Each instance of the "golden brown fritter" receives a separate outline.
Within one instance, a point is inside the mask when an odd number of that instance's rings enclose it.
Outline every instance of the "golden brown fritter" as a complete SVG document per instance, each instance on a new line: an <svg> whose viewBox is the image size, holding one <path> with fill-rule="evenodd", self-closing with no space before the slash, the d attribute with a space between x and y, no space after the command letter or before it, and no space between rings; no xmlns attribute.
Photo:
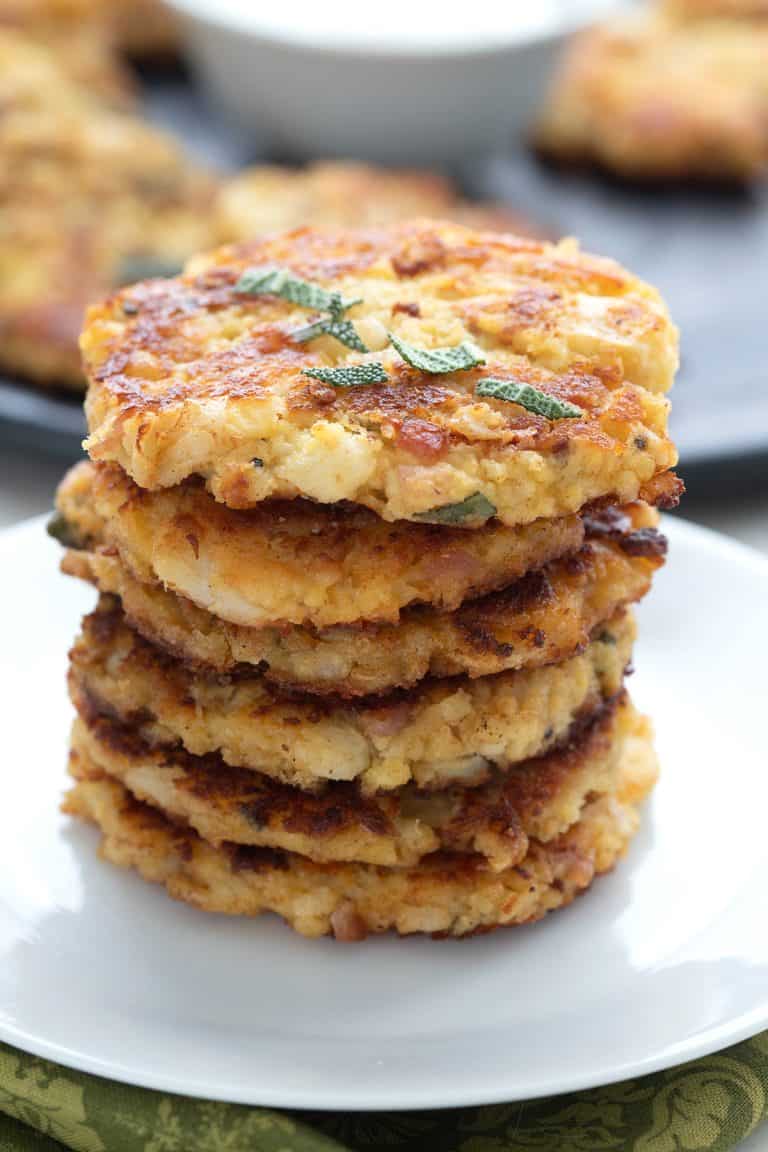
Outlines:
<svg viewBox="0 0 768 1152"><path fill-rule="evenodd" d="M413 778L420 787L445 787L448 783L482 781L490 771L539 754L564 739L576 719L619 691L634 639L634 622L629 614L607 622L586 650L558 664L475 679L426 680L408 694L354 701L287 695L257 674L232 678L192 673L182 664L160 653L126 625L118 604L108 600L83 621L83 632L71 652L70 689L77 708L119 718L150 744L179 744L196 757L218 752L229 765L257 770L293 786L315 791L327 780L357 780L365 793L398 788Z"/></svg>
<svg viewBox="0 0 768 1152"><path fill-rule="evenodd" d="M148 881L164 884L170 895L204 910L252 916L268 910L279 913L295 930L310 937L333 933L338 939L353 940L392 929L401 934L424 932L456 937L505 925L530 922L565 904L590 885L595 875L609 870L624 853L639 824L638 804L654 785L657 768L648 721L638 717L637 728L626 742L616 791L589 802L582 811L580 820L556 840L546 844L533 840L522 864L494 873L478 855L437 853L411 868L387 868L351 863L314 863L298 855L263 848L225 845L216 850L192 831L167 821L158 810L136 801L115 779L82 780L70 791L64 811L98 824L102 832L101 855L117 865L134 868Z"/></svg>
<svg viewBox="0 0 768 1152"><path fill-rule="evenodd" d="M491 203L473 203L460 199L454 186L448 179L432 171L394 170L350 162L321 162L302 169L271 165L253 167L239 173L224 185L217 204L217 238L223 243L248 241L264 234L310 225L317 228L351 228L384 226L417 217L441 217L476 228L530 235L535 233L530 223L504 205Z"/></svg>
<svg viewBox="0 0 768 1152"><path fill-rule="evenodd" d="M143 583L160 584L228 622L249 627L304 623L319 628L361 621L397 622L403 609L420 602L451 611L464 601L507 585L561 555L578 550L583 543L584 527L578 515L508 529L496 520L471 534L460 528L404 522L388 523L359 505L326 506L304 501L268 501L243 513L217 503L201 484L193 482L155 492L142 491L118 467L84 462L75 466L61 482L56 505L77 538L116 551L129 571Z"/></svg>
<svg viewBox="0 0 768 1152"><path fill-rule="evenodd" d="M540 150L564 161L592 161L629 178L748 180L764 172L768 163L768 24L734 20L677 21L648 13L591 29L576 38L569 48L535 133Z"/></svg>
<svg viewBox="0 0 768 1152"><path fill-rule="evenodd" d="M91 309L81 344L91 385L86 404L90 433L86 446L93 459L119 463L142 488L170 487L193 475L202 475L215 498L233 507L251 507L267 497L307 497L327 504L347 500L367 505L388 520L420 518L474 526L494 513L509 526L569 514L595 498L635 499L643 483L674 465L677 456L666 432L669 388L677 365L677 333L658 294L612 262L583 255L571 244L556 246L424 220L379 231L331 233L302 230L197 258L182 278L137 285ZM269 264L357 302L346 314L370 352L355 352L329 334L302 342L295 334L318 314L275 295L257 295L236 289L242 273ZM411 367L388 341L388 333L424 351L474 341L486 363L474 370L434 374ZM578 409L577 417L548 419L514 403L477 394L479 382L490 378L530 386ZM305 375L307 370L382 364L388 380L381 384L335 387Z"/></svg>
<svg viewBox="0 0 768 1152"><path fill-rule="evenodd" d="M0 85L7 81L10 73L21 78L32 65L31 55L33 51L46 56L65 79L89 96L118 107L131 107L135 102L135 83L131 74L117 58L114 52L109 7L107 0L0 0ZM38 98L50 104L56 103L60 91L41 88ZM8 49L13 46L13 59L8 59Z"/></svg>
<svg viewBox="0 0 768 1152"><path fill-rule="evenodd" d="M735 19L751 19L768 17L768 0L660 0L662 10L669 15L688 20L720 18Z"/></svg>
<svg viewBox="0 0 768 1152"><path fill-rule="evenodd" d="M316 694L334 693L348 698L412 686L426 676L444 677L465 674L477 678L509 670L544 666L567 658L587 642L592 632L622 608L643 598L664 558L665 541L655 530L656 514L644 505L633 505L619 512L611 510L589 516L589 540L581 551L552 563L501 591L468 603L450 614L421 606L405 610L398 625L337 626L319 631L300 626L256 629L227 624L182 597L134 579L116 557L100 551L67 551L61 565L66 573L93 583L103 592L119 596L129 623L152 643L188 663L222 672L235 672L243 665L258 666L268 680Z"/></svg>
<svg viewBox="0 0 768 1152"><path fill-rule="evenodd" d="M424 792L410 785L395 791L366 797L353 783L332 783L315 795L277 783L269 776L228 766L218 756L194 757L176 747L147 745L136 728L84 708L85 719L77 719L73 731L71 773L77 778L115 777L137 798L154 806L173 819L190 826L217 848L225 841L290 851L319 862L344 861L391 866L412 866L434 851L471 852L483 857L495 872L522 863L532 838L548 843L576 823L587 800L615 789L624 740L636 728L638 719L625 700L613 700L575 722L563 744L540 758L524 761L509 771L488 773L485 782L470 790L461 782L438 791Z"/></svg>
<svg viewBox="0 0 768 1152"><path fill-rule="evenodd" d="M188 254L210 241L208 213L215 189L210 178L189 164L173 140L146 123L101 106L70 82L53 57L10 32L0 30L0 202L0 369L46 383L82 388L83 382L77 341L87 304L103 296L118 282L176 270ZM16 50L20 42L26 45L22 54Z"/></svg>
<svg viewBox="0 0 768 1152"><path fill-rule="evenodd" d="M109 7L111 29L117 44L128 55L137 59L170 57L175 56L179 48L179 29L177 20L163 0L111 0Z"/></svg>

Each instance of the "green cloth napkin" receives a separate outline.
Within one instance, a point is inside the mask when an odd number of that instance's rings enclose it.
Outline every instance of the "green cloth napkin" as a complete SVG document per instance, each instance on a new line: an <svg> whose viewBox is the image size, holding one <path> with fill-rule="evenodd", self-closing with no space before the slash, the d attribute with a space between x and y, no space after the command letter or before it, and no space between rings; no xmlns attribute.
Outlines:
<svg viewBox="0 0 768 1152"><path fill-rule="evenodd" d="M286 1113L199 1100L140 1089L73 1071L0 1044L0 1152L183 1152L426 1152L694 1152L727 1152L748 1136L768 1113L768 1032L717 1054L652 1076L600 1089L526 1103L432 1112L377 1114Z"/></svg>

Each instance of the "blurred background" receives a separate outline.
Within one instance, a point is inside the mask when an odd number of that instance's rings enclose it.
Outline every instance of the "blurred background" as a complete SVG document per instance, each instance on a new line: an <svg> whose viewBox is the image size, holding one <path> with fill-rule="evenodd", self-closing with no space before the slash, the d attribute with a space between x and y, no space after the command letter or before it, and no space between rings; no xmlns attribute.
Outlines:
<svg viewBox="0 0 768 1152"><path fill-rule="evenodd" d="M673 397L673 428L688 489L682 512L768 550L768 387L764 353L768 292L768 0L546 0L473 3L471 11L391 0L381 7L297 1L274 10L237 0L0 0L0 524L46 510L61 472L79 453L84 427L77 338L85 306L124 282L174 274L194 251L294 226L375 224L409 216L432 215L537 237L577 236L585 247L614 257L661 289L682 332L682 366Z"/></svg>

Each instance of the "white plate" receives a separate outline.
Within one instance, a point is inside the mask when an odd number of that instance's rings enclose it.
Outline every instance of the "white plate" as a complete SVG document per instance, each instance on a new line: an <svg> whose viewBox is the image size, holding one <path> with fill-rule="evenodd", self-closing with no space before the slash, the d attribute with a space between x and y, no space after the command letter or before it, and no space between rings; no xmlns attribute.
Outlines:
<svg viewBox="0 0 768 1152"><path fill-rule="evenodd" d="M0 535L5 773L0 825L0 1039L75 1067L162 1090L265 1105L353 1110L450 1106L527 1098L633 1077L722 1047L768 1026L768 776L765 747L765 654L768 643L768 564L757 555L685 523L668 522L672 559L642 611L634 695L655 717L664 772L640 836L619 868L568 909L537 925L462 942L374 939L358 945L300 939L272 917L244 922L206 915L170 901L160 889L96 860L96 833L59 816L69 715L64 688L66 651L92 593L56 573L57 550L37 521Z"/></svg>

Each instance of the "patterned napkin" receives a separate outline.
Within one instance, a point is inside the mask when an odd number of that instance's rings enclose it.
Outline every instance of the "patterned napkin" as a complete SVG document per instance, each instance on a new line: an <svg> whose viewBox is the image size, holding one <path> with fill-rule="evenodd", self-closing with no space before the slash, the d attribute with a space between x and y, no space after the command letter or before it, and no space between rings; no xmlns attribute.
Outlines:
<svg viewBox="0 0 768 1152"><path fill-rule="evenodd" d="M162 1094L79 1073L0 1044L0 1152L190 1152L428 1152L528 1152L727 1152L748 1136L768 1113L768 1031L720 1053L652 1076L599 1089L527 1103L434 1112L379 1114L284 1113Z"/></svg>

